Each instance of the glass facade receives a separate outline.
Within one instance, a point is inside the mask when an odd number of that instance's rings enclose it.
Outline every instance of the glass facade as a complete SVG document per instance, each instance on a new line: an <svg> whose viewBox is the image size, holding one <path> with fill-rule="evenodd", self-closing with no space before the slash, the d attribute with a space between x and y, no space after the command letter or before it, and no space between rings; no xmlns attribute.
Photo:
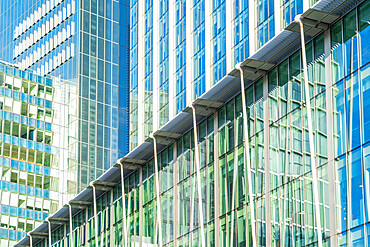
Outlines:
<svg viewBox="0 0 370 247"><path fill-rule="evenodd" d="M75 193L87 186L89 182L102 174L117 158L125 155L128 150L129 123L128 119L129 95L129 21L129 5L128 1L102 0L41 0L37 1L28 0L2 1L0 5L0 31L0 59L16 64L26 71L33 71L41 75L50 75L78 82L79 99L76 104L79 108L75 117L77 134L76 138L69 141L74 142L69 161L74 166L79 178Z"/></svg>
<svg viewBox="0 0 370 247"><path fill-rule="evenodd" d="M159 117L159 127L163 126L169 119L169 58L169 0L162 0L160 3L160 24L159 28L160 36L160 44L159 52L160 50L159 80L160 84L159 85L159 111L157 114Z"/></svg>
<svg viewBox="0 0 370 247"><path fill-rule="evenodd" d="M193 100L197 98L205 92L205 0L199 1L194 1L193 10L194 19L193 40L194 40L193 44L194 48L193 65L193 80L194 86L193 84L194 91L193 96Z"/></svg>
<svg viewBox="0 0 370 247"><path fill-rule="evenodd" d="M192 101L197 99L215 84L227 75L228 70L252 55L261 47L292 22L296 14L303 12L303 8L313 5L314 1L304 5L304 0L234 0L230 1L220 0L194 0L190 1L178 0L171 2L167 0L161 0L157 4L146 1L131 0L130 5L131 24L130 31L131 38L130 49L130 150L134 149L137 145L145 140L151 132L159 128L178 114ZM275 30L275 26L280 26L279 30Z"/></svg>
<svg viewBox="0 0 370 247"><path fill-rule="evenodd" d="M176 12L175 16L176 16L175 20L176 32L175 50L176 60L175 78L176 84L175 82L176 88L176 113L181 112L186 106L186 62L186 0L176 0L175 5Z"/></svg>
<svg viewBox="0 0 370 247"><path fill-rule="evenodd" d="M153 61L153 28L153 0L145 0L144 4L145 8L144 13L145 18L144 35L144 40L145 44L144 55L145 64L144 73L145 74L144 79L144 102L142 102L145 110L144 115L144 136L148 137L153 130Z"/></svg>
<svg viewBox="0 0 370 247"><path fill-rule="evenodd" d="M211 20L212 25L212 29L211 40L212 45L211 74L211 85L216 84L226 73L226 0L214 0L212 6Z"/></svg>
<svg viewBox="0 0 370 247"><path fill-rule="evenodd" d="M318 246L318 233L322 236L324 246L365 246L369 243L370 217L369 156L370 148L369 121L365 111L368 104L370 67L368 53L370 48L366 39L370 33L368 10L370 6L370 1L365 1L336 22L324 33L319 34L306 44L308 78L303 77L301 49L280 62L265 75L256 80L245 89L246 99L246 119L249 136L243 137L243 108L241 95L236 95L228 100L224 105L197 125L200 168L199 175L195 166L194 133L192 128L158 154L158 162L149 159L143 166L124 178L124 194L120 183L97 199L97 215L93 214L93 204L73 216L73 234L69 234L67 226L51 233L53 246L65 246L72 235L75 246L91 246L98 240L100 245L122 245L125 237L122 221L126 220L129 227L127 234L128 246L144 245L153 246L158 244L162 231L162 246L199 246L201 241L200 224L204 226L207 246L252 246L252 233L256 236L257 246ZM307 106L303 83L307 79L313 120L310 124L307 120ZM250 213L249 190L253 192L254 220ZM309 124L313 126L313 150L310 149ZM99 223L98 236L92 230L96 219ZM157 200L160 200L160 222L157 218ZM312 166L318 173L317 181L313 181ZM245 157L244 139L249 150L249 157ZM250 161L251 171L250 175L246 165L246 158ZM199 206L204 210L203 218L199 218ZM157 187L155 169L156 164L159 170ZM311 166L311 153L315 156L315 164ZM255 225L256 233L252 232L251 224ZM318 194L318 206L313 199ZM313 183L318 183L318 190L314 189ZM127 209L123 216L123 202ZM320 230L316 216L320 216ZM42 240L37 246L46 246ZM202 200L198 197L200 188ZM318 215L315 211L317 205L319 209ZM200 174L200 183L196 180Z"/></svg>
<svg viewBox="0 0 370 247"><path fill-rule="evenodd" d="M233 20L232 24L233 28L233 47L232 49L233 67L239 62L243 61L249 57L249 15L248 0L236 0L232 2L234 6L233 11Z"/></svg>
<svg viewBox="0 0 370 247"><path fill-rule="evenodd" d="M130 115L130 145L129 150L131 150L138 145L138 84L138 49L139 51L138 44L138 31L139 1L132 1L130 7L130 103L129 107Z"/></svg>
<svg viewBox="0 0 370 247"><path fill-rule="evenodd" d="M34 228L44 221L49 214L54 212L62 205L59 201L68 199L68 194L76 190L77 178L73 173L73 163L68 163L68 139L75 137L69 126L74 124L70 121L77 113L77 109L71 106L71 102L75 103L78 97L76 84L58 79L47 78L19 70L0 63L0 182L1 186L0 195L0 246L12 246Z"/></svg>
<svg viewBox="0 0 370 247"><path fill-rule="evenodd" d="M301 14L303 11L303 0L281 0L281 17L282 15L281 22L282 20L281 27L282 29L289 25L290 23L294 21L294 17L298 14Z"/></svg>
<svg viewBox="0 0 370 247"><path fill-rule="evenodd" d="M255 30L256 50L260 48L275 35L275 25L274 4L274 0L255 0L255 11L256 19Z"/></svg>

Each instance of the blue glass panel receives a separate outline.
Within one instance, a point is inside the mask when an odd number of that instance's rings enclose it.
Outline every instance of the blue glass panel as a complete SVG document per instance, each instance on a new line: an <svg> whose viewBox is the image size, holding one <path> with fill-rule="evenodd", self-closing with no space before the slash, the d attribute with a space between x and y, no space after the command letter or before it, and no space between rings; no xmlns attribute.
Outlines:
<svg viewBox="0 0 370 247"><path fill-rule="evenodd" d="M364 170L363 179L364 183L365 205L365 210L366 222L369 222L370 220L370 143L369 143L363 147L363 172Z"/></svg>
<svg viewBox="0 0 370 247"><path fill-rule="evenodd" d="M364 223L364 198L363 193L362 174L361 151L360 147L349 154L350 158L351 166L350 164L351 172L351 227L355 227L359 225Z"/></svg>
<svg viewBox="0 0 370 247"><path fill-rule="evenodd" d="M370 114L366 114L370 108L370 64L361 69L361 88L362 96L361 94L362 100L362 111L363 127L362 125L363 133L363 142L365 143L369 141L370 141Z"/></svg>
<svg viewBox="0 0 370 247"><path fill-rule="evenodd" d="M337 181L339 181L337 194L339 211L338 209L338 227L339 231L345 231L347 228L347 194L348 196L347 189L347 172L346 157L345 155L340 157L339 161L337 163L336 175Z"/></svg>
<svg viewBox="0 0 370 247"><path fill-rule="evenodd" d="M370 19L369 11L370 7L370 3L369 1L365 1L358 9L358 18L359 32L360 46L361 62L361 66L364 65L370 61L370 46L369 42L370 38L370 25L369 27Z"/></svg>
<svg viewBox="0 0 370 247"><path fill-rule="evenodd" d="M351 241L352 245L350 246L356 247L360 247L365 246L365 242L364 227L362 226L351 230Z"/></svg>
<svg viewBox="0 0 370 247"><path fill-rule="evenodd" d="M354 74L346 78L346 118L348 131L347 134L348 146L348 150L354 149L361 144L360 127L360 118L359 91L358 74L356 71Z"/></svg>

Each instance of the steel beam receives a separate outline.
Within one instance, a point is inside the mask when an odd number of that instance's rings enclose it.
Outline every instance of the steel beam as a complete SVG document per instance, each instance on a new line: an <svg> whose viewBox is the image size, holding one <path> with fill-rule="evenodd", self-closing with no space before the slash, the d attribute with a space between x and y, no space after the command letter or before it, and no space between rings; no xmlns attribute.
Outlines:
<svg viewBox="0 0 370 247"><path fill-rule="evenodd" d="M162 232L161 207L160 187L159 182L158 160L157 157L157 147L156 138L153 134L150 134L150 138L152 138L153 142L154 153L155 169L156 183L157 209L157 223L159 234L159 239L158 243L159 247L163 246L162 245Z"/></svg>
<svg viewBox="0 0 370 247"><path fill-rule="evenodd" d="M48 218L46 219L48 226L48 233L49 237L48 241L49 243L49 247L53 246L52 245L52 237L51 232L52 234L51 229L51 224Z"/></svg>
<svg viewBox="0 0 370 247"><path fill-rule="evenodd" d="M309 138L310 154L310 158L312 174L312 180L315 208L315 212L317 229L318 241L318 247L322 247L322 234L321 223L319 202L318 189L318 180L316 166L315 152L313 132L311 108L309 90L308 74L307 69L307 62L305 44L304 32L304 28L303 23L301 19L301 15L297 15L295 18L295 22L299 23L300 28L301 44L302 55L304 78L305 94L305 98L307 109L307 115Z"/></svg>
<svg viewBox="0 0 370 247"><path fill-rule="evenodd" d="M98 247L98 225L97 210L97 206L96 189L94 183L92 183L94 182L90 183L91 188L92 187L93 192L93 196L94 212L95 229L95 246Z"/></svg>
<svg viewBox="0 0 370 247"><path fill-rule="evenodd" d="M72 247L73 245L73 236L72 238L73 234L72 235L73 231L73 227L72 212L72 206L69 204L67 204L67 205L69 209L69 216L70 232L70 246Z"/></svg>
<svg viewBox="0 0 370 247"><path fill-rule="evenodd" d="M122 214L123 228L123 232L122 237L124 240L124 246L127 247L128 245L127 238L128 231L127 227L126 210L125 193L124 176L124 164L120 162L121 181L122 197Z"/></svg>
<svg viewBox="0 0 370 247"><path fill-rule="evenodd" d="M194 138L194 145L196 169L197 182L198 186L197 187L198 193L198 197L199 203L198 201L199 219L200 227L201 235L200 233L202 246L205 247L206 245L204 231L204 224L203 219L204 221L203 210L203 206L202 208L203 203L201 189L201 182L200 165L199 150L198 135L197 128L196 111L194 106L190 104L190 108L192 109L193 120Z"/></svg>
<svg viewBox="0 0 370 247"><path fill-rule="evenodd" d="M252 185L252 174L250 161L249 146L248 147L249 140L247 116L246 103L245 91L244 78L244 73L240 63L239 63L234 67L240 71L241 85L242 104L243 118L243 124L244 146L244 159L247 169L248 184L249 200L249 204L251 212L251 225L252 243L253 247L257 247L257 238L256 233L255 216L254 205Z"/></svg>

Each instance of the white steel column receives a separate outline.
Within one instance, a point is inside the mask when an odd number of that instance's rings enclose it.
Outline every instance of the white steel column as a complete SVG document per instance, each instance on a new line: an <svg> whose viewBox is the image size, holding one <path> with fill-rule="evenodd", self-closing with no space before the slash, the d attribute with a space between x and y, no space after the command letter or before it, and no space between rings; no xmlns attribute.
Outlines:
<svg viewBox="0 0 370 247"><path fill-rule="evenodd" d="M94 213L95 229L95 246L98 247L98 227L97 210L96 193L96 189L93 183L89 184L92 186L93 192L93 199Z"/></svg>
<svg viewBox="0 0 370 247"><path fill-rule="evenodd" d="M265 229L266 233L266 246L271 245L272 238L271 215L271 184L270 180L271 176L270 171L271 171L270 160L270 155L269 151L270 145L270 139L269 118L270 114L269 106L269 102L268 77L267 73L263 78L263 94L264 122L263 120L264 126L264 151L265 173L265 217L266 225Z"/></svg>
<svg viewBox="0 0 370 247"><path fill-rule="evenodd" d="M85 231L84 242L84 246L87 246L88 240L88 229L87 231L88 226L88 222L89 218L88 214L88 210L85 210L85 229L84 233Z"/></svg>
<svg viewBox="0 0 370 247"><path fill-rule="evenodd" d="M49 240L48 238L49 247L53 246L52 245L51 234L51 224L48 218L46 218L46 220L48 224L48 228Z"/></svg>
<svg viewBox="0 0 370 247"><path fill-rule="evenodd" d="M31 233L33 232L30 232L27 236L29 237L30 241L30 246L32 247L33 245L33 241Z"/></svg>
<svg viewBox="0 0 370 247"><path fill-rule="evenodd" d="M243 124L244 146L244 159L247 169L248 184L249 202L251 217L251 221L252 241L253 247L257 247L257 238L256 233L255 216L254 205L252 185L252 179L249 149L248 128L247 116L246 103L245 93L244 76L243 70L241 66L241 63L239 63L234 67L240 71L241 90L242 100L243 120Z"/></svg>
<svg viewBox="0 0 370 247"><path fill-rule="evenodd" d="M229 0L225 0L225 5L226 11L225 9L226 18L225 16L226 21L226 25L225 29L226 35L226 71L232 71L234 65L233 62L232 54L233 40L233 34L232 27L233 29L232 21L233 5L233 1Z"/></svg>
<svg viewBox="0 0 370 247"><path fill-rule="evenodd" d="M310 6L308 5L310 5L308 0L304 0L303 2L302 0L303 6L303 13L308 10Z"/></svg>
<svg viewBox="0 0 370 247"><path fill-rule="evenodd" d="M193 9L192 7L193 1L186 1L186 29L185 27L186 33L186 65L185 63L186 71L186 106L191 104L193 100L194 96L194 91L192 87L193 77L192 78L193 72L192 74L193 68L192 58L193 56L193 42L192 37L193 37L192 33L193 25Z"/></svg>
<svg viewBox="0 0 370 247"><path fill-rule="evenodd" d="M213 114L214 118L214 144L215 142L214 149L214 199L215 197L214 204L215 225L215 245L216 247L220 246L220 240L218 236L220 236L220 225L219 210L220 212L219 205L219 175L219 144L218 146L219 141L218 122L218 114L214 113L216 114Z"/></svg>
<svg viewBox="0 0 370 247"><path fill-rule="evenodd" d="M113 224L113 214L114 216L113 203L114 199L113 188L112 188L110 193L110 197L111 197L109 209L110 211L110 247L114 247L114 242L113 244L114 237L114 233L113 235L114 230L112 229L114 229Z"/></svg>
<svg viewBox="0 0 370 247"><path fill-rule="evenodd" d="M255 31L254 31L256 23L255 16L255 11L256 7L255 0L249 0L248 3L248 8L249 28L248 26L249 34L249 56L253 55L254 54L256 49L255 42L256 41L255 36Z"/></svg>
<svg viewBox="0 0 370 247"><path fill-rule="evenodd" d="M201 181L200 166L199 153L198 134L197 129L196 114L195 109L193 105L189 105L192 109L193 120L194 138L195 164L196 162L197 181L198 187L197 185L198 193L198 201L199 199L198 205L199 215L199 219L201 234L201 239L202 247L206 247L205 239L204 228L204 224L203 219L204 221L203 212L202 204L203 204L201 189Z"/></svg>
<svg viewBox="0 0 370 247"><path fill-rule="evenodd" d="M193 242L194 218L194 213L195 195L195 178L190 177L189 179L190 181L191 187L190 194L191 192L190 203L190 217L189 234L189 246L193 246Z"/></svg>
<svg viewBox="0 0 370 247"><path fill-rule="evenodd" d="M205 36L205 48L204 46L205 54L205 82L205 91L207 91L212 87L210 77L211 79L210 74L211 60L211 56L213 45L212 47L211 40L211 20L212 22L211 13L211 9L212 5L211 1L207 0L204 3L205 12L204 10L205 16L204 24L205 26L204 30Z"/></svg>
<svg viewBox="0 0 370 247"><path fill-rule="evenodd" d="M238 152L236 148L234 151L234 161L233 176L233 180L231 208L231 225L230 242L230 246L232 246L234 239L234 233L236 226L236 224L234 224L235 216L236 212L235 208L236 200L236 190L238 167ZM237 145L237 138L234 138L234 147L238 146Z"/></svg>
<svg viewBox="0 0 370 247"><path fill-rule="evenodd" d="M316 168L315 157L314 141L313 132L312 120L310 100L309 89L308 75L307 68L307 61L305 47L304 30L303 23L301 19L301 15L297 15L295 18L295 22L299 23L300 27L301 43L302 56L303 64L304 79L305 93L305 98L307 109L307 116L309 136L310 154L311 161L312 179L313 193L314 195L315 211L318 239L318 247L322 247L322 236L321 227L320 210L319 206L318 187L318 181Z"/></svg>
<svg viewBox="0 0 370 247"><path fill-rule="evenodd" d="M330 244L332 246L337 246L337 234L336 205L336 181L335 183L336 170L334 160L335 156L333 146L334 148L333 117L333 95L332 86L331 49L330 33L330 29L324 32L325 66L326 96L326 110L327 132L328 172L329 194L329 205L330 211L329 215L330 221L330 233L331 237Z"/></svg>
<svg viewBox="0 0 370 247"><path fill-rule="evenodd" d="M174 237L173 246L177 246L177 241L178 231L177 227L178 221L178 187L177 185L178 181L177 177L178 171L177 156L177 142L175 142L173 146L174 147L173 152L173 194L173 211L171 212L169 212L173 214L173 235Z"/></svg>
<svg viewBox="0 0 370 247"><path fill-rule="evenodd" d="M168 85L169 89L169 94L168 98L169 102L168 107L169 105L169 119L172 119L176 114L176 78L175 74L176 66L175 46L176 38L176 32L175 21L176 15L175 4L175 0L169 0L168 3L169 7L168 12L168 22L169 27L168 34L168 40L169 52L168 56L169 66L169 81Z"/></svg>
<svg viewBox="0 0 370 247"><path fill-rule="evenodd" d="M73 239L72 235L73 227L72 223L73 225L72 221L73 223L72 218L72 208L70 204L67 204L67 205L69 209L69 213L70 229L70 245L73 246Z"/></svg>
<svg viewBox="0 0 370 247"><path fill-rule="evenodd" d="M286 202L287 198L286 194L287 188L287 181L288 167L290 163L289 160L288 149L289 145L292 146L292 131L290 130L291 120L291 114L288 114L287 116L286 134L285 145L285 153L284 166L284 170L283 185L280 190L279 190L282 195L282 207L280 207L282 212L282 218L281 224L283 224L283 228L282 233L280 236L282 244L282 246L285 246L286 226L286 207ZM286 112L289 113L291 110L291 84L289 81L287 84L287 99ZM279 130L280 132L280 127ZM290 145L289 143L290 140Z"/></svg>
<svg viewBox="0 0 370 247"><path fill-rule="evenodd" d="M153 25L153 59L152 63L153 75L153 107L153 114L152 118L153 124L152 130L157 130L159 127L159 108L160 94L159 90L160 86L159 70L160 58L158 50L160 49L159 42L160 37L159 34L160 31L159 26L160 25L159 18L159 8L160 10L159 5L157 8L153 3L153 16L152 14L153 21L152 19Z"/></svg>
<svg viewBox="0 0 370 247"><path fill-rule="evenodd" d="M156 183L157 209L157 222L159 238L158 244L159 246L160 247L162 246L162 226L161 213L162 215L161 208L161 199L160 194L159 175L158 166L157 153L156 140L152 132L149 137L153 139L154 154L155 168Z"/></svg>
<svg viewBox="0 0 370 247"><path fill-rule="evenodd" d="M274 25L275 29L275 35L279 34L281 30L281 22L282 24L281 15L280 6L281 0L274 0L274 9L275 21ZM308 2L308 0L303 0L303 2Z"/></svg>
<svg viewBox="0 0 370 247"><path fill-rule="evenodd" d="M140 181L139 192L139 245L140 247L143 246L143 209L143 169L141 166L140 170L139 181Z"/></svg>
<svg viewBox="0 0 370 247"><path fill-rule="evenodd" d="M144 74L145 68L145 62L144 58L145 52L145 16L144 18L145 8L144 1L138 1L138 143L143 142L145 138L144 133L144 123L145 117L144 115L145 111L144 107L145 107L144 101L145 93L145 84L144 80L145 72Z"/></svg>
<svg viewBox="0 0 370 247"><path fill-rule="evenodd" d="M127 226L126 211L125 198L125 194L124 177L124 172L123 163L117 162L120 164L121 178L122 199L122 214L123 230L122 237L124 240L123 242L125 247L127 247L127 232L128 234Z"/></svg>

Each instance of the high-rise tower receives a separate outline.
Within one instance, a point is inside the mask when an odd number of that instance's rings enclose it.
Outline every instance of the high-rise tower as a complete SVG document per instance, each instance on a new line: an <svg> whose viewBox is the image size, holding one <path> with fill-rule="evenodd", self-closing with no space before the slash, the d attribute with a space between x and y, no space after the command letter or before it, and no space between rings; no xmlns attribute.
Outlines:
<svg viewBox="0 0 370 247"><path fill-rule="evenodd" d="M245 0L221 1L196 0L192 1L178 0L161 0L156 2L152 0L131 0L130 56L130 151L146 139L151 132L162 126L226 75L237 63L242 61L255 52L290 23L296 15L312 6L316 1Z"/></svg>
<svg viewBox="0 0 370 247"><path fill-rule="evenodd" d="M128 152L128 106L129 70L129 1L103 0L37 0L0 1L0 59L16 64L26 71L32 71L41 75L49 75L77 82L78 88L78 112L72 122L76 129L76 135L69 140L70 159L68 161L69 168L78 173L78 180L76 186L70 189L70 193L76 193L99 175L120 157Z"/></svg>

